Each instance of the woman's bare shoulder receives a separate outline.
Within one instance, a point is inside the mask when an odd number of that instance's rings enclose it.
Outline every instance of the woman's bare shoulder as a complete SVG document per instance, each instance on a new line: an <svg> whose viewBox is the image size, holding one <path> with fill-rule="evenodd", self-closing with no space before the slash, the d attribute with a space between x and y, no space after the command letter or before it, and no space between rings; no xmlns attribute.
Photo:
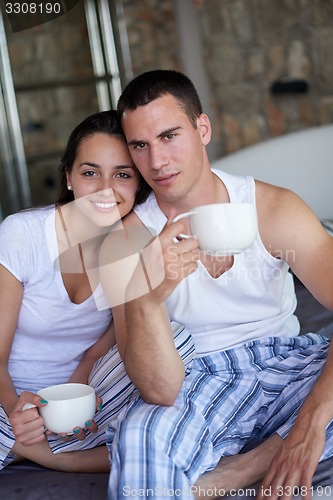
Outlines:
<svg viewBox="0 0 333 500"><path fill-rule="evenodd" d="M132 211L122 219L122 221L125 227L134 226L140 226L145 227L141 220L140 219L134 211Z"/></svg>
<svg viewBox="0 0 333 500"><path fill-rule="evenodd" d="M133 211L120 220L117 224L104 239L100 249L99 260L100 264L105 264L106 262L110 262L110 255L112 255L114 260L118 260L132 253L135 253L145 247L152 240L152 235L150 232Z"/></svg>

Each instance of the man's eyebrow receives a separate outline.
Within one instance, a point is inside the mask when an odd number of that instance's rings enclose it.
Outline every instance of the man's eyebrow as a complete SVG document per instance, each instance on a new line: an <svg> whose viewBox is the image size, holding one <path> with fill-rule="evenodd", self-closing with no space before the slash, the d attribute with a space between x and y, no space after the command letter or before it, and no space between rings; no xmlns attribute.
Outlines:
<svg viewBox="0 0 333 500"><path fill-rule="evenodd" d="M162 131L161 133L157 135L157 138L161 138L166 136L167 135L175 132L183 128L180 126L176 126ZM127 142L128 146L133 146L141 144L145 144L146 142L145 140L135 139L132 140Z"/></svg>
<svg viewBox="0 0 333 500"><path fill-rule="evenodd" d="M159 137L160 138L172 133L173 133L181 129L183 127L179 126L175 126L177 127L173 127L169 129L167 129L161 132L157 137Z"/></svg>
<svg viewBox="0 0 333 500"><path fill-rule="evenodd" d="M127 142L127 145L130 146L135 146L140 144L145 143L145 141L137 139L133 139L133 140Z"/></svg>

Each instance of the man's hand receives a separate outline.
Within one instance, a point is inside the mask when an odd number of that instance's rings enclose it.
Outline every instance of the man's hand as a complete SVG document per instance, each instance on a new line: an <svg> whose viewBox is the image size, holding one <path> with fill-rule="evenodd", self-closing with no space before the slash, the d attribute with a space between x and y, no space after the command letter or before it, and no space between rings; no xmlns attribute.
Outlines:
<svg viewBox="0 0 333 500"><path fill-rule="evenodd" d="M258 500L286 500L291 498L298 493L304 500L311 500L312 496L311 485L312 487L312 478L319 461L324 448L326 434L324 428L320 429L307 428L307 431L302 432L294 427L273 459L260 488L258 494Z"/></svg>
<svg viewBox="0 0 333 500"><path fill-rule="evenodd" d="M152 291L158 298L158 302L163 302L172 292L181 281L196 270L197 266L197 262L200 256L200 252L198 246L198 242L195 238L191 238L182 240L177 239L180 234L187 231L186 221L182 220L177 222L173 222L173 218L175 214L171 210L168 222L162 231L156 239L156 246L151 245L152 251L148 259L145 259L148 275L152 276L161 274L161 268L163 265L164 279L162 283Z"/></svg>

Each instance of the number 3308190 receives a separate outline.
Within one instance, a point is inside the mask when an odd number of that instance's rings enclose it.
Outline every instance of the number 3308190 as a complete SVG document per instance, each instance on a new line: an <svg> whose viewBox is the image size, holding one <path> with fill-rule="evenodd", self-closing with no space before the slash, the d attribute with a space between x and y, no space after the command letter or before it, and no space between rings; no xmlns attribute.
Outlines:
<svg viewBox="0 0 333 500"><path fill-rule="evenodd" d="M49 2L45 4L43 3L19 3L17 2L13 3L7 2L5 5L7 15L8 14L29 14L44 13L49 14L53 13L58 14L61 12L61 3L53 3Z"/></svg>

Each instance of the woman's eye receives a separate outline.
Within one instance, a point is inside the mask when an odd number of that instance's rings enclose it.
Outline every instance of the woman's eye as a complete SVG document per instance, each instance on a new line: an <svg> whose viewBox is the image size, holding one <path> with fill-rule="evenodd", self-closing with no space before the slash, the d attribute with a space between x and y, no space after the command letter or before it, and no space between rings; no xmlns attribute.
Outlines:
<svg viewBox="0 0 333 500"><path fill-rule="evenodd" d="M86 171L82 173L84 174L83 175L88 177L96 175L96 172L92 171Z"/></svg>
<svg viewBox="0 0 333 500"><path fill-rule="evenodd" d="M120 172L118 173L117 173L115 177L118 178L122 178L127 179L125 178L130 178L130 175L128 173L124 172Z"/></svg>

